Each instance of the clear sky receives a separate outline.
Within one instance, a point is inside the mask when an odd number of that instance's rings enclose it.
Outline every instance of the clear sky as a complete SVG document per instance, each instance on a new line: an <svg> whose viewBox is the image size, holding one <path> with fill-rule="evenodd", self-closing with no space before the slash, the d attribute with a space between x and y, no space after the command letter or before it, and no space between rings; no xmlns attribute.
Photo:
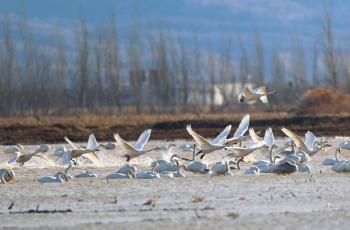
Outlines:
<svg viewBox="0 0 350 230"><path fill-rule="evenodd" d="M0 0L0 12L5 12L15 18L20 16L24 11L29 21L37 33L52 33L51 29L58 25L68 41L72 38L75 22L83 14L91 28L107 21L110 15L115 12L118 26L123 40L127 38L128 29L135 18L139 15L144 33L152 32L162 28L181 35L188 39L192 39L196 35L202 47L206 48L209 44L219 51L223 35L238 40L238 33L248 48L253 45L254 37L257 32L261 35L264 47L269 51L277 49L287 53L292 39L297 38L301 40L309 56L315 42L319 42L320 38L323 12L323 0L317 0L137 0L76 0ZM350 0L334 0L330 2L333 18L335 37L338 49L347 49L350 32Z"/></svg>

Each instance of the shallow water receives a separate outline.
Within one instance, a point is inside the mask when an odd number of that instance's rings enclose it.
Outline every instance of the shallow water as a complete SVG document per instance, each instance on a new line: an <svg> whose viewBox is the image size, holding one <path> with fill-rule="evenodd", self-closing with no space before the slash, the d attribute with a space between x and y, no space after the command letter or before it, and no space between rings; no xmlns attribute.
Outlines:
<svg viewBox="0 0 350 230"><path fill-rule="evenodd" d="M234 171L234 176L212 177L208 175L195 175L187 172L185 178L146 180L116 180L107 182L104 177L126 162L119 148L112 151L102 151L98 154L102 160L99 166L91 164L76 166L71 175L89 169L96 173L99 178L87 179L75 179L63 184L40 184L34 180L41 176L53 174L64 166L58 162L49 164L41 159L34 159L23 167L14 167L18 182L13 184L0 185L0 228L11 228L65 229L69 227L89 229L128 229L132 228L155 229L168 228L172 229L227 228L262 229L331 228L345 228L349 225L350 209L350 181L347 174L337 174L321 164L326 157L333 157L335 149L332 147L315 155L308 164L312 166L312 173L298 173L287 176L280 176L268 174L254 175L242 175L245 168L250 166L251 162L243 163L241 171ZM189 157L192 153L182 153L177 147L171 152L153 152L130 161L141 170L149 170L150 162L157 159L167 159L173 153ZM205 156L205 161L211 164L224 158L225 150ZM335 146L349 138L333 138L328 141ZM146 148L167 144L161 141L151 141ZM54 162L53 149L60 145L51 145L51 151L45 155ZM191 144L192 142L178 139L175 143L178 147L185 143ZM261 153L255 153L250 160L264 158ZM31 151L36 146L25 146L26 150ZM8 156L0 154L1 161L5 161ZM278 139L277 142L280 146L286 139ZM344 151L344 156L349 158L350 154ZM150 200L151 205L143 205ZM13 206L9 209L13 201Z"/></svg>

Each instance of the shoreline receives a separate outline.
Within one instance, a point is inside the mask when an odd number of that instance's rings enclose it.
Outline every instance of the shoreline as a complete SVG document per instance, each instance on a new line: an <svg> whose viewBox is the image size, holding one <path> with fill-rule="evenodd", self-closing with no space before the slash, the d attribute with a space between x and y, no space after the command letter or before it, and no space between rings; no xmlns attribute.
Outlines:
<svg viewBox="0 0 350 230"><path fill-rule="evenodd" d="M237 127L243 115L241 114L217 114L215 115L193 116L141 116L121 117L107 117L79 118L71 118L67 119L63 118L49 118L33 121L32 120L18 119L7 120L3 118L0 119L0 144L10 144L21 143L26 144L49 143L59 143L64 142L63 136L67 136L74 141L82 142L86 141L90 133L94 133L98 141L109 141L113 140L113 134L119 132L122 137L128 140L136 140L139 134L146 129L151 128L152 132L151 140L191 139L185 128L188 123L192 124L193 129L204 136L209 137L213 137L219 133L225 126L231 124L234 131ZM258 131L263 131L268 127L272 128L276 136L284 136L280 129L285 126L298 133L303 135L306 131L310 130L318 136L350 136L350 114L342 115L332 115L304 116L280 114L251 114L250 126Z"/></svg>

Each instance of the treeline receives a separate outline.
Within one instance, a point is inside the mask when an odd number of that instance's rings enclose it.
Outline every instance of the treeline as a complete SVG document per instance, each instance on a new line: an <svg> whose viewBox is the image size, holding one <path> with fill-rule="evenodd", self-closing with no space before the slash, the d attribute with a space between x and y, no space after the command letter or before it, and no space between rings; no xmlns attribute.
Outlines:
<svg viewBox="0 0 350 230"><path fill-rule="evenodd" d="M43 39L37 36L25 17L15 20L4 14L0 15L0 116L19 115L62 115L84 113L106 114L141 113L163 113L216 112L242 110L242 106L237 103L237 88L246 85L259 86L264 84L279 91L278 96L271 98L271 104L260 108L272 110L284 110L289 109L296 104L301 94L308 88L323 85L350 91L350 73L347 63L348 55L337 51L332 29L332 18L327 10L322 25L322 37L318 38L310 61L301 40L291 38L292 46L288 66L278 49L267 52L259 35L254 36L254 48L247 47L241 38L237 44L232 42L232 38L223 39L221 52L214 52L213 47L201 47L196 36L190 42L180 35L170 33L165 30L145 34L137 21L131 26L125 42L121 42L119 31L112 16L110 22L96 28L90 28L82 17L74 32L74 36L68 43L58 28L54 28L49 38ZM238 54L238 60L233 58L233 54Z"/></svg>

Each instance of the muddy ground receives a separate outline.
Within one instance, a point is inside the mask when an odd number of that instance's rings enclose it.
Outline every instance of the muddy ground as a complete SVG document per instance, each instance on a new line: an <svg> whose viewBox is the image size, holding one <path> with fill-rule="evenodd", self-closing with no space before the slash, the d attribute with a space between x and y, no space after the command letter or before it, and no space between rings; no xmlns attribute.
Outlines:
<svg viewBox="0 0 350 230"><path fill-rule="evenodd" d="M137 139L139 134L148 128L152 128L152 135L151 139L165 140L182 139L191 139L185 128L187 124L191 123L194 130L207 137L212 137L219 133L226 125L232 124L234 129L239 123L242 116L231 116L227 115L222 117L220 116L216 119L210 119L199 117L192 119L182 118L178 115L176 119L163 119L160 121L153 119L149 122L143 122L139 123L135 122L135 117L131 123L127 119L122 123L106 123L100 126L98 120L91 123L88 122L80 123L79 120L68 122L63 122L59 119L52 119L48 122L40 122L40 121L28 123L24 122L0 122L0 144L27 143L25 144L48 143L59 143L63 141L63 137L67 136L76 141L85 141L90 133L94 133L99 141L113 140L113 133L120 132L121 136L129 140L133 140ZM268 127L272 127L275 135L282 135L280 128L284 126L301 134L309 130L313 131L318 136L350 136L350 115L301 116L279 116L266 114L267 115L255 117L251 114L251 119L250 126L258 130L264 130ZM100 123L104 122L102 117ZM116 116L115 120L120 119Z"/></svg>

